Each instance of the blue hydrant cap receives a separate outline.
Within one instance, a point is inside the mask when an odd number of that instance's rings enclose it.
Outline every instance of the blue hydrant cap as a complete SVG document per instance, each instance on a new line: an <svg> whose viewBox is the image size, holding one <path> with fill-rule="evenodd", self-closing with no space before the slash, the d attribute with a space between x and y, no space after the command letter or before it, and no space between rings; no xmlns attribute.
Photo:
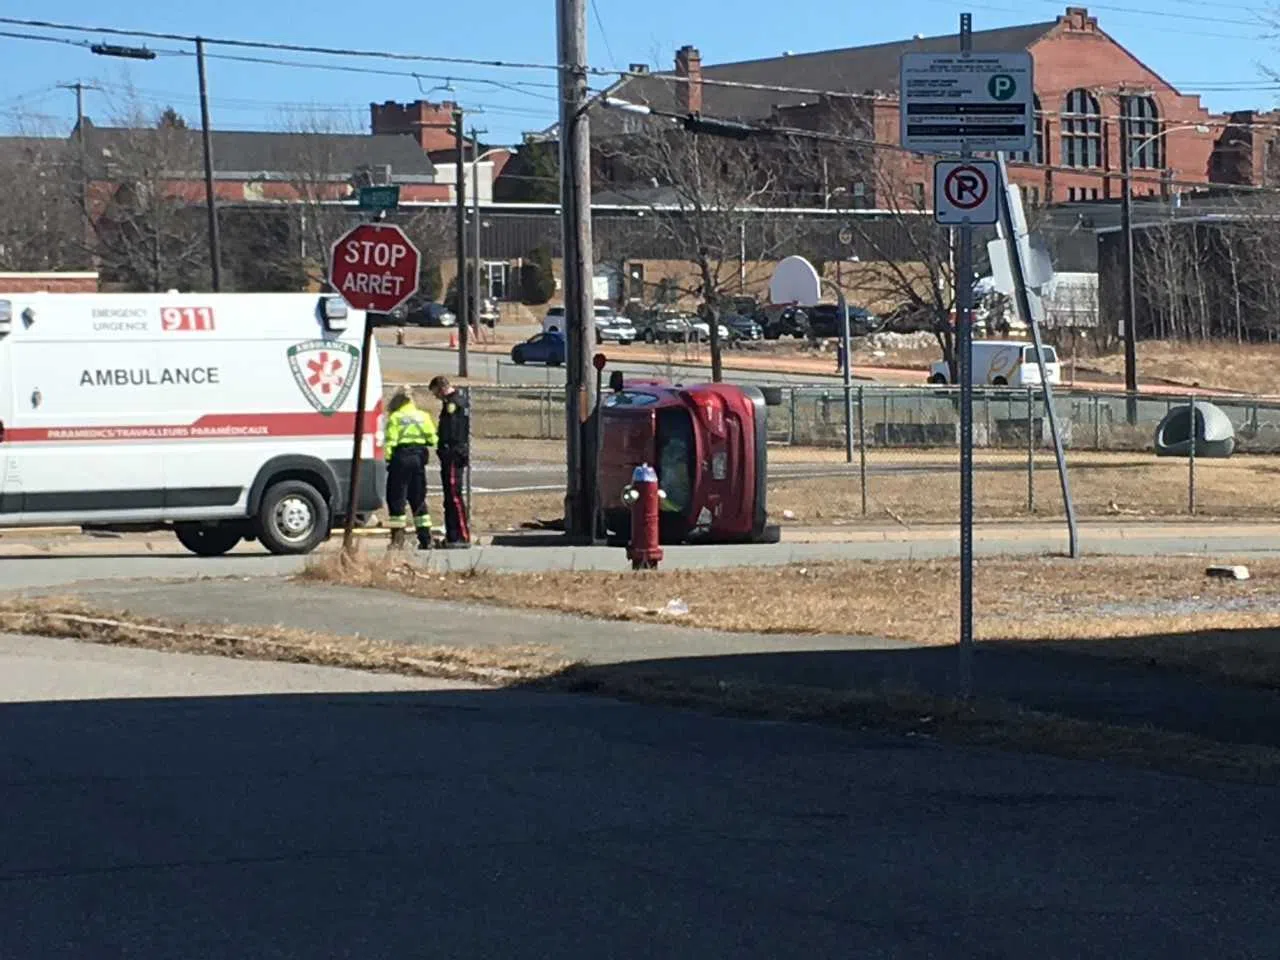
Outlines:
<svg viewBox="0 0 1280 960"><path fill-rule="evenodd" d="M658 478L656 472L651 466L646 463L636 467L633 472L632 483L657 483Z"/></svg>

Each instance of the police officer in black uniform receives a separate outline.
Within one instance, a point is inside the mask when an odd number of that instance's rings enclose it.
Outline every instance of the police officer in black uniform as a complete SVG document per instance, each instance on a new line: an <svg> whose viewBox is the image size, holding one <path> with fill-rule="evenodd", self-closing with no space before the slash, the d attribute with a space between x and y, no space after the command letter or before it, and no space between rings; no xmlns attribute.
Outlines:
<svg viewBox="0 0 1280 960"><path fill-rule="evenodd" d="M463 473L469 463L469 411L466 401L445 376L436 376L430 381L429 390L442 404L437 426L438 445L437 452L440 463L446 527L446 548L463 549L470 547L470 532L462 484Z"/></svg>

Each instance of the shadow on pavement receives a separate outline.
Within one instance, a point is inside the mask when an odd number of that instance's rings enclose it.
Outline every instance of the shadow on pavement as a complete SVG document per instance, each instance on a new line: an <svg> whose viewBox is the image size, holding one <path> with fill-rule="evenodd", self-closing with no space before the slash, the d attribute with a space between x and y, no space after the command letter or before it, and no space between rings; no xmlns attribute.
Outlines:
<svg viewBox="0 0 1280 960"><path fill-rule="evenodd" d="M1084 653L1047 649L1043 644L984 644L975 648L973 666L973 695L978 699L1075 719L1191 735L1226 744L1280 747L1280 690L1205 678L1177 668L1123 662ZM593 675L667 677L716 683L929 695L950 698L960 694L959 652L955 646L799 651L663 658L575 668L575 678L590 687ZM1171 649L1195 643L1195 635L1139 639L1154 652L1161 640Z"/></svg>
<svg viewBox="0 0 1280 960"><path fill-rule="evenodd" d="M518 692L435 693L194 698L13 704L0 706L5 815L0 822L0 908L5 955L157 958L298 957L895 957L1191 958L1271 955L1279 913L1274 791L1207 784L1090 765L782 724L755 724L587 698Z"/></svg>

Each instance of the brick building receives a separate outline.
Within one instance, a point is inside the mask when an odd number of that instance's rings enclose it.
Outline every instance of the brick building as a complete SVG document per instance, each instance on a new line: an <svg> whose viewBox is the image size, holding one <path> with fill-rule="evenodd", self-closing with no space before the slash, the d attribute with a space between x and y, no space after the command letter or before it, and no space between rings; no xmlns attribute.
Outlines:
<svg viewBox="0 0 1280 960"><path fill-rule="evenodd" d="M1036 147L1032 154L1015 157L1012 175L1035 203L1109 200L1120 195L1122 124L1129 127L1136 195L1165 195L1212 182L1256 182L1270 147L1243 135L1255 127L1209 114L1197 96L1179 92L1104 31L1086 8L1072 6L1052 21L973 33L976 52L1029 51L1034 59L1038 115ZM855 117L854 132L888 145L899 143L899 59L906 52L945 52L957 49L957 37L953 35L708 66L697 49L687 45L676 52L674 71L626 78L609 90L609 95L661 109L759 123L827 129ZM871 207L883 201L887 182L901 199L930 203L932 158L877 149L878 161L847 183L809 184L808 193L826 200L839 193L845 206ZM719 85L724 81L830 92L826 95ZM605 129L619 127L599 110Z"/></svg>

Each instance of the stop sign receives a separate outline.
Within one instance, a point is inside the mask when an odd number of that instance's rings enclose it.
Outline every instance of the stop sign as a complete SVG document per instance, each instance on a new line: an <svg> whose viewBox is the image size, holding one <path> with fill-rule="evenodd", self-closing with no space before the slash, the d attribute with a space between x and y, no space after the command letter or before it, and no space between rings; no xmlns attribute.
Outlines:
<svg viewBox="0 0 1280 960"><path fill-rule="evenodd" d="M330 264L330 282L351 308L379 313L389 313L413 295L418 289L420 261L419 252L398 226L385 224L362 224L352 229L334 244Z"/></svg>

